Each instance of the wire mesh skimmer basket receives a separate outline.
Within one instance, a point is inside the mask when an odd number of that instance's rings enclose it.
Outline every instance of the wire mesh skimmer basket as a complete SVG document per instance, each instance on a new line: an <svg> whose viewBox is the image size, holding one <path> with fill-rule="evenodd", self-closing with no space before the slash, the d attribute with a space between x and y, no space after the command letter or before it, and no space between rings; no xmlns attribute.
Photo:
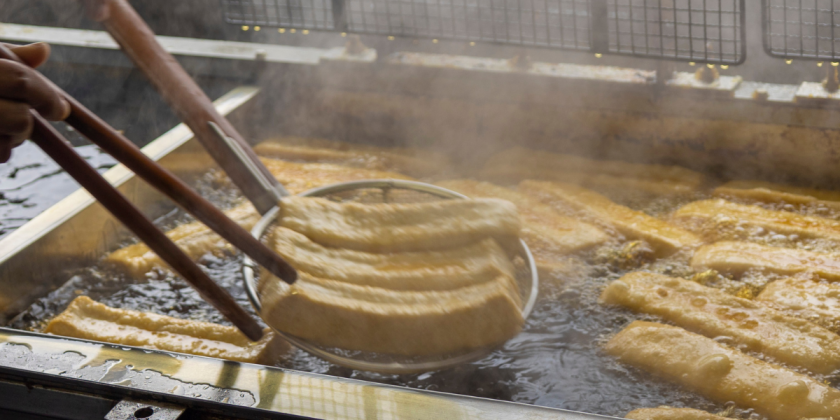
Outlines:
<svg viewBox="0 0 840 420"><path fill-rule="evenodd" d="M432 371L480 359L484 357L503 344L499 342L495 345L467 350L457 353L417 357L410 357L319 346L299 337L276 331L294 345L312 354L335 364L359 370L396 374ZM467 197L456 192L429 184L399 180L371 180L341 183L306 191L299 196L327 198L339 202L354 202L367 204L382 203L416 203L450 199L466 199ZM538 276L533 258L527 246L520 239L511 258L515 268L515 276L522 302L522 317L526 320L533 308L538 294ZM243 266L247 294L254 308L259 312L262 306L259 286L261 269L247 257ZM263 216L253 229L251 234L261 239L275 222L281 210L276 207Z"/></svg>

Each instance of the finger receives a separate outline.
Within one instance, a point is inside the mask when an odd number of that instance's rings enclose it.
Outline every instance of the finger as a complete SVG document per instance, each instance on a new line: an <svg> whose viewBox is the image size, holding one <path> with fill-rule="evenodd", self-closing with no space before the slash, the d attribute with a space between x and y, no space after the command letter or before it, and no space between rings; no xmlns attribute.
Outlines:
<svg viewBox="0 0 840 420"><path fill-rule="evenodd" d="M29 111L29 107L26 103L3 100L0 100L0 142L6 144L17 145L28 137L31 133L33 125L32 117Z"/></svg>
<svg viewBox="0 0 840 420"><path fill-rule="evenodd" d="M10 49L30 67L36 68L46 62L49 57L51 50L49 44L40 42L35 44L23 45L24 46L6 44Z"/></svg>
<svg viewBox="0 0 840 420"><path fill-rule="evenodd" d="M107 19L110 13L108 5L108 0L83 0L86 11L89 18L95 21L100 22Z"/></svg>
<svg viewBox="0 0 840 420"><path fill-rule="evenodd" d="M62 120L70 114L70 106L52 86L36 71L21 64L7 60L0 59L0 97L13 100L18 100L27 103L45 118L51 120Z"/></svg>

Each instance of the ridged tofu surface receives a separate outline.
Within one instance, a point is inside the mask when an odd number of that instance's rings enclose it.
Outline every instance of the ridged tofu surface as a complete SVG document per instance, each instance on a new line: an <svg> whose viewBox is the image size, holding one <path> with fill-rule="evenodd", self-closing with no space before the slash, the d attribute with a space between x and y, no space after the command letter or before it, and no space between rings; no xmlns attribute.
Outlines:
<svg viewBox="0 0 840 420"><path fill-rule="evenodd" d="M436 185L456 191L471 197L496 198L507 200L516 205L522 224L522 229L520 236L529 247L539 265L549 265L558 258L575 252L591 248L608 240L609 236L598 227L559 213L550 207L531 197L513 190L489 183L470 180L451 180L438 183Z"/></svg>
<svg viewBox="0 0 840 420"><path fill-rule="evenodd" d="M502 240L518 237L521 225L515 206L508 201L496 199L442 200L422 203L402 204L363 204L351 202L338 203L321 198L289 197L281 205L280 225L305 235L314 241L326 246L372 252L412 251L438 249L461 246L490 237L498 238Z"/></svg>
<svg viewBox="0 0 840 420"><path fill-rule="evenodd" d="M502 343L519 333L523 323L517 290L511 276L501 275L489 282L453 290L435 291L397 291L315 278L301 272L296 283L291 286L269 276L261 286L262 317L270 325L279 330L321 345L391 354L416 356L442 354Z"/></svg>
<svg viewBox="0 0 840 420"><path fill-rule="evenodd" d="M496 241L490 238L463 247L444 250L395 253L373 253L337 248L327 248L312 241L302 234L276 225L271 231L266 244L278 253L297 270L320 278L340 281L348 283L394 290L450 290L490 281L501 275L512 276L514 269L508 257Z"/></svg>
<svg viewBox="0 0 840 420"><path fill-rule="evenodd" d="M73 300L66 310L50 321L43 332L64 336L153 349L176 352L243 362L273 364L279 355L289 350L288 344L273 332L267 330L259 342L251 343L237 328L210 323L186 320L144 312L112 308L94 301L86 296L81 296Z"/></svg>
<svg viewBox="0 0 840 420"><path fill-rule="evenodd" d="M646 180L653 184L662 182L672 184L679 184L692 189L703 183L704 179L702 174L682 167L651 164L638 164L621 161L597 160L571 155L516 147L497 153L488 159L482 171L482 176L489 179L500 179L515 182L527 179L541 179L559 181L565 176L580 177L580 175L603 176L618 180L627 179Z"/></svg>
<svg viewBox="0 0 840 420"><path fill-rule="evenodd" d="M840 336L820 326L798 318L788 316L755 302L730 295L722 291L690 281L653 273L638 272L628 274L613 282L604 290L600 298L601 303L623 306L635 312L655 315L686 329L712 338L725 336L731 338L734 343L744 346L749 350L765 354L784 364L803 367L817 373L830 373L840 367Z"/></svg>
<svg viewBox="0 0 840 420"><path fill-rule="evenodd" d="M751 269L787 275L791 275L808 271L830 281L840 281L840 259L831 254L821 253L797 249L774 247L747 242L723 241L701 247L695 253L691 260L691 267L697 269L709 268L728 273L739 274Z"/></svg>
<svg viewBox="0 0 840 420"><path fill-rule="evenodd" d="M726 420L726 417L717 416L701 410L685 408L659 407L657 408L645 408L633 410L625 416L626 419L639 420Z"/></svg>
<svg viewBox="0 0 840 420"><path fill-rule="evenodd" d="M822 217L807 216L785 211L768 210L756 205L748 205L735 203L721 199L712 199L693 202L682 207L674 213L673 219L679 223L711 240L718 240L722 239L720 235L725 227L736 225L746 227L759 227L777 233L787 235L797 235L804 238L815 238L836 241L840 241L840 222Z"/></svg>
<svg viewBox="0 0 840 420"><path fill-rule="evenodd" d="M660 256L669 254L679 250L692 248L701 245L700 237L682 228L643 213L615 203L603 196L592 191L572 185L560 183L536 181L529 181L521 182L519 186L520 191L549 205L562 212L575 212L598 224L611 227L627 237L634 239L642 239L648 242Z"/></svg>
<svg viewBox="0 0 840 420"><path fill-rule="evenodd" d="M816 281L808 275L803 276L796 276L774 281L768 284L755 300L760 303L789 315L813 322L835 332L840 332L840 284Z"/></svg>
<svg viewBox="0 0 840 420"><path fill-rule="evenodd" d="M769 203L810 204L818 204L833 207L840 207L840 192L790 186L763 181L741 180L728 182L716 188L712 194L718 196L740 198Z"/></svg>
<svg viewBox="0 0 840 420"><path fill-rule="evenodd" d="M635 321L612 338L605 346L605 351L621 362L643 370L690 390L721 404L732 402L745 409L751 409L774 420L799 420L803 418L838 417L840 413L840 391L810 377L776 365L762 361L722 345L712 339L689 332L681 328L655 323Z"/></svg>
<svg viewBox="0 0 840 420"><path fill-rule="evenodd" d="M447 157L441 154L429 151L416 149L379 147L359 145L343 142L307 139L303 141L296 141L292 137L273 141L268 141L258 144L254 149L257 154L261 156L288 161L299 161L311 163L329 163L375 170L397 172L417 177L438 176L449 169L451 165Z"/></svg>

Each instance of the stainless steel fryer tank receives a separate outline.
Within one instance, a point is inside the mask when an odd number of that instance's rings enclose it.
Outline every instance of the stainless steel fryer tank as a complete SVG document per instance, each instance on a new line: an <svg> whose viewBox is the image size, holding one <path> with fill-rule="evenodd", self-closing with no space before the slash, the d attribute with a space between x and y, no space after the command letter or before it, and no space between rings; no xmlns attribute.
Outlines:
<svg viewBox="0 0 840 420"><path fill-rule="evenodd" d="M715 86L698 85L687 72L663 82L650 70L539 63L523 70L504 60L399 52L377 60L376 51L317 50L166 39L165 46L198 62L206 59L222 65L200 65L198 71L217 71L235 60L254 65L254 86L235 89L215 103L249 139L262 139L281 134L436 148L468 166L497 150L517 144L596 157L655 163L678 164L719 177L746 177L829 186L838 179L840 127L831 117L836 111L836 99L808 94L811 85L766 85L723 75ZM584 419L601 417L523 405L400 388L284 370L112 346L2 329L0 341L18 351L13 359L0 359L0 378L18 378L34 373L48 386L57 386L69 376L92 389L114 378L91 370L110 360L131 373L147 368L186 384L208 384L213 398L199 392L191 399L256 408L254 415L286 414L335 418L542 418ZM37 298L65 282L69 271L84 267L119 244L125 232L86 192L77 191L0 242L0 321L4 324ZM143 149L177 174L188 179L214 166L186 128L178 126ZM106 175L151 217L159 217L174 206L119 166ZM0 25L0 39L27 40L45 39L58 44L84 42L102 50L114 49L102 36ZM141 395L179 403L178 386L149 389L130 381L106 384ZM56 367L45 362L54 356L72 361ZM231 398L230 390L241 390L244 397Z"/></svg>

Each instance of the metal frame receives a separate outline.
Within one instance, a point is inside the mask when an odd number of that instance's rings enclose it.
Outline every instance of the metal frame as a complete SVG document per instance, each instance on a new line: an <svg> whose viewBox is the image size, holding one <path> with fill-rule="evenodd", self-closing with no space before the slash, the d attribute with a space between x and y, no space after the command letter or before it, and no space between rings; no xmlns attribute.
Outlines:
<svg viewBox="0 0 840 420"><path fill-rule="evenodd" d="M708 7L705 0L556 0L552 3L546 0L479 0L473 3L458 0L300 0L220 0L225 20L236 25L327 31L434 39L516 45L524 47L551 48L672 60L734 65L743 63L746 57L745 0L720 0Z"/></svg>
<svg viewBox="0 0 840 420"><path fill-rule="evenodd" d="M762 0L762 41L765 52L772 57L787 59L799 59L819 61L833 61L840 60L840 45L836 39L840 34L840 7L835 7L834 0ZM784 8L784 20L779 22L772 19L772 9ZM821 40L831 43L831 53L821 55L820 51ZM773 48L773 37L784 37L784 47L780 50ZM813 40L815 47L814 54L805 54L806 45L805 38ZM794 20L788 20L788 9L798 9L798 18ZM798 38L798 48L788 47L788 38ZM814 21L803 20L803 11L813 12ZM781 25L782 33L773 33L774 25ZM826 29L829 35L820 37L820 29ZM806 28L814 28L814 35L806 34ZM819 23L828 14L828 23ZM798 27L798 35L789 33L789 31L795 31ZM806 7L802 5L806 2L814 7ZM819 5L828 5L826 10Z"/></svg>

